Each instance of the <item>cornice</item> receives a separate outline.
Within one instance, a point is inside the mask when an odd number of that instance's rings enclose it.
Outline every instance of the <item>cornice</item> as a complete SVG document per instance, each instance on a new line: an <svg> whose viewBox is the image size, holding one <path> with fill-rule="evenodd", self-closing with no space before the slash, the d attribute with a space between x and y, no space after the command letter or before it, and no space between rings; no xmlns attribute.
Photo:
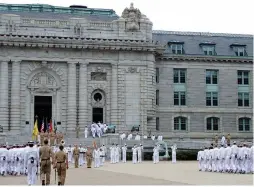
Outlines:
<svg viewBox="0 0 254 187"><path fill-rule="evenodd" d="M157 57L157 60L164 61L187 61L204 62L227 62L244 63L253 63L253 57L239 57L221 56L207 56L189 55L173 55L163 56L163 55Z"/></svg>
<svg viewBox="0 0 254 187"><path fill-rule="evenodd" d="M50 36L45 36L23 35L14 35L0 34L0 46L24 47L31 48L37 47L54 48L67 48L82 49L101 50L132 51L153 52L157 53L157 48L160 52L162 47L160 44L156 44L151 41L138 40L122 39L116 39L94 38L68 37Z"/></svg>

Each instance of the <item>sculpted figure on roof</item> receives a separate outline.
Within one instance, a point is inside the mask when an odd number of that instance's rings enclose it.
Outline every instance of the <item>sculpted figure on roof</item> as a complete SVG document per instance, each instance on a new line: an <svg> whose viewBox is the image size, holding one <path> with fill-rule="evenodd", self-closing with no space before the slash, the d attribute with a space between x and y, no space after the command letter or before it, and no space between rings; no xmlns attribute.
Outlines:
<svg viewBox="0 0 254 187"><path fill-rule="evenodd" d="M133 31L138 31L140 27L140 20L142 16L142 15L139 9L134 8L133 3L131 3L130 8L125 8L122 14L122 18L124 18L126 22L126 30Z"/></svg>

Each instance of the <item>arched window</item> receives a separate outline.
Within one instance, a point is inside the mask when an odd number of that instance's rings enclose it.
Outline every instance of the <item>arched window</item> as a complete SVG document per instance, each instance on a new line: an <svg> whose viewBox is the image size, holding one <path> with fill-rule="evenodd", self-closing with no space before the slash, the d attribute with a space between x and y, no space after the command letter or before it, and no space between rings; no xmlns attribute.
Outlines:
<svg viewBox="0 0 254 187"><path fill-rule="evenodd" d="M220 119L216 117L210 117L206 119L206 130L209 131L218 131L219 129L219 121Z"/></svg>
<svg viewBox="0 0 254 187"><path fill-rule="evenodd" d="M244 118L239 118L238 121L238 130L243 132L246 131L250 131L251 127L250 129L251 121L251 119L246 117L242 117Z"/></svg>
<svg viewBox="0 0 254 187"><path fill-rule="evenodd" d="M174 130L179 131L186 131L187 129L187 118L185 117L181 117L181 116L179 117L175 117L174 120Z"/></svg>

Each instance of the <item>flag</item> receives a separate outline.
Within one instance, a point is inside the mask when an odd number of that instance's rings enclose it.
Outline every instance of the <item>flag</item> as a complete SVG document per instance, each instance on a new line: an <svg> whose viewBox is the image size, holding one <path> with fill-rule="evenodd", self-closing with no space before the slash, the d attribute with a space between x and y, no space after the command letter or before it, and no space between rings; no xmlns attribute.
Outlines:
<svg viewBox="0 0 254 187"><path fill-rule="evenodd" d="M40 131L43 132L44 130L44 119L43 119Z"/></svg>
<svg viewBox="0 0 254 187"><path fill-rule="evenodd" d="M49 132L53 132L53 128L52 121L50 118L49 128Z"/></svg>
<svg viewBox="0 0 254 187"><path fill-rule="evenodd" d="M38 134L39 134L38 127L38 123L37 119L36 119L33 130L32 134L32 138L33 140L37 140Z"/></svg>
<svg viewBox="0 0 254 187"><path fill-rule="evenodd" d="M57 126L55 120L54 121L54 128L55 134L57 131Z"/></svg>

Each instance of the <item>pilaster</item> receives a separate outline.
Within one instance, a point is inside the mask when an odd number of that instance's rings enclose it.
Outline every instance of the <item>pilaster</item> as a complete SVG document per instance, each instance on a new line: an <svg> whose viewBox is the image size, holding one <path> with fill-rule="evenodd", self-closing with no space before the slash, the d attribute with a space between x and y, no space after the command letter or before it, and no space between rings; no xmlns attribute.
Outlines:
<svg viewBox="0 0 254 187"><path fill-rule="evenodd" d="M21 124L20 117L21 119L20 112L20 66L21 62L19 61L12 61L12 72L11 91L11 106L10 111L11 115L11 130L15 131L19 131L21 126L20 122Z"/></svg>
<svg viewBox="0 0 254 187"><path fill-rule="evenodd" d="M117 89L118 81L118 72L117 74L118 66L116 64L112 64L112 72L111 89L111 124L117 125L117 130L121 129L122 128L118 127L119 123L118 122L118 92L117 94L118 88Z"/></svg>
<svg viewBox="0 0 254 187"><path fill-rule="evenodd" d="M8 61L4 61L0 62L0 67L1 65L0 71L1 69L0 76L0 125L2 125L4 132L8 129L8 117L9 119L8 112L8 90L9 92L8 85Z"/></svg>
<svg viewBox="0 0 254 187"><path fill-rule="evenodd" d="M78 117L79 115L79 121L80 129L82 132L87 124L88 126L88 107L87 109L88 104L88 100L87 89L88 91L87 84L87 64L89 63L85 62L81 62L80 64L79 75L79 111Z"/></svg>
<svg viewBox="0 0 254 187"><path fill-rule="evenodd" d="M68 99L67 108L67 119L66 130L75 130L75 128L77 124L76 115L77 111L76 100L76 62L68 62L68 94L67 101Z"/></svg>

